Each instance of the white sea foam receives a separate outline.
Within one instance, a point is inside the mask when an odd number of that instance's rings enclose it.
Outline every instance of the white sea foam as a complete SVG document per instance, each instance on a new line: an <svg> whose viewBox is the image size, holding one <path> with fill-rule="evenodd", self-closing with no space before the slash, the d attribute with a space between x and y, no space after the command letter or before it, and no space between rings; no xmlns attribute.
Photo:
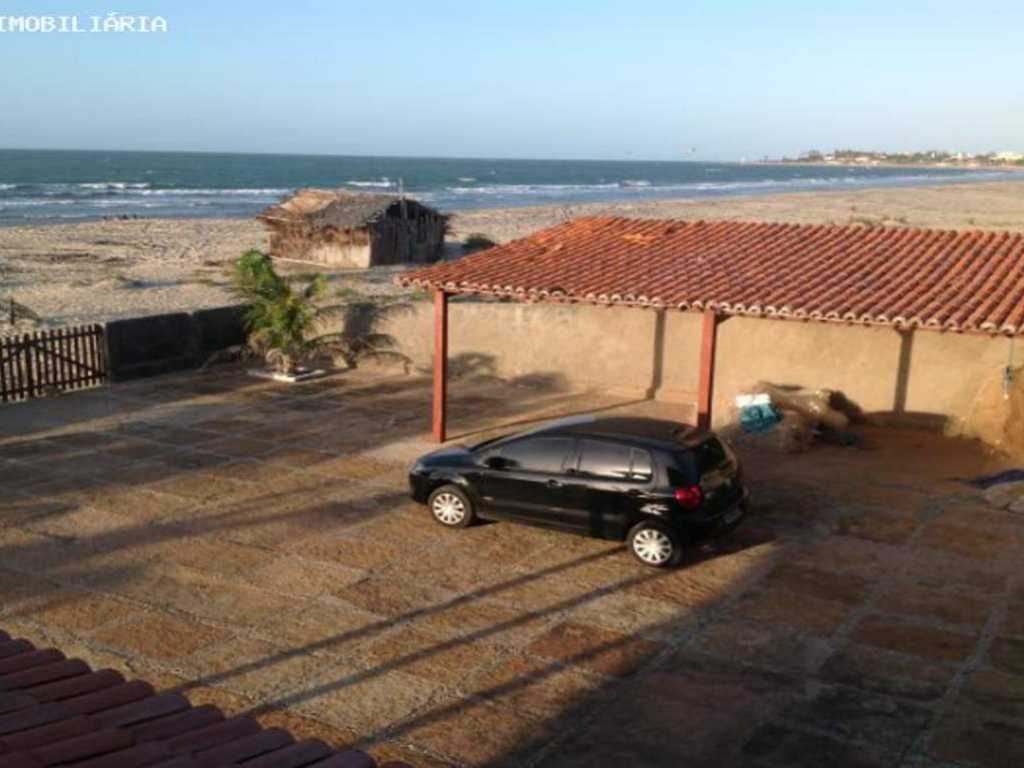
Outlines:
<svg viewBox="0 0 1024 768"><path fill-rule="evenodd" d="M149 188L151 185L147 182L136 183L128 182L99 182L95 183L80 183L76 185L81 188L101 190L116 190L139 189Z"/></svg>
<svg viewBox="0 0 1024 768"><path fill-rule="evenodd" d="M614 197L629 199L635 195L646 199L675 195L679 196L754 193L837 186L887 186L941 181L933 175L908 174L883 178L838 176L832 177L793 177L786 179L759 179L720 181L693 181L673 183L656 183L649 180L623 180L619 182L587 184L496 184L473 186L447 186L442 193L458 199L474 197L488 197L514 199L526 197L543 198L561 198L577 196L581 199L603 198L608 200L607 190L616 190ZM986 174L979 174L979 178L986 178Z"/></svg>
<svg viewBox="0 0 1024 768"><path fill-rule="evenodd" d="M476 194L490 195L523 194L537 194L541 195L564 192L582 191L620 188L618 183L600 184L500 184L469 187L462 186L446 187L446 191L457 195Z"/></svg>
<svg viewBox="0 0 1024 768"><path fill-rule="evenodd" d="M232 188L228 189L206 188L181 188L179 189L152 189L142 190L137 193L146 196L231 196L275 197L290 193L292 189L282 188Z"/></svg>
<svg viewBox="0 0 1024 768"><path fill-rule="evenodd" d="M638 168L627 172L640 178L611 179L605 174L590 176L589 183L559 183L556 175L550 183L503 183L500 173L481 168L476 176L461 176L451 185L417 183L416 198L443 209L476 208L542 204L561 204L668 199L696 199L821 189L858 189L864 187L890 187L996 179L1010 176L983 169L973 173L940 174L912 169L882 173L869 169L834 169L798 168L799 173L751 165L735 171L727 167L704 168L706 175L698 172L664 180L649 178L662 172ZM270 203L291 192L291 188L252 187L248 188L160 188L158 176L151 175L152 183L115 180L99 182L74 182L0 183L0 222L70 219L139 213L154 216L251 216ZM364 187L369 191L395 190L395 177L355 178L344 184L352 190Z"/></svg>

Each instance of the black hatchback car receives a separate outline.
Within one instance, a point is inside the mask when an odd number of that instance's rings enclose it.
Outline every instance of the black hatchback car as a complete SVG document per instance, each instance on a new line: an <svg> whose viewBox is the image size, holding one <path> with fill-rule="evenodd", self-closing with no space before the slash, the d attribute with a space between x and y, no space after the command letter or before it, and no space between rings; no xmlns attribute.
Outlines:
<svg viewBox="0 0 1024 768"><path fill-rule="evenodd" d="M741 465L729 446L713 434L667 420L583 416L557 421L534 430L493 439L471 447L453 446L424 455L412 465L409 476L412 499L428 505L435 520L449 528L465 527L478 518L515 521L627 542L634 555L648 566L667 566L679 562L684 544L699 537L731 530L745 515L748 494L742 482Z"/></svg>

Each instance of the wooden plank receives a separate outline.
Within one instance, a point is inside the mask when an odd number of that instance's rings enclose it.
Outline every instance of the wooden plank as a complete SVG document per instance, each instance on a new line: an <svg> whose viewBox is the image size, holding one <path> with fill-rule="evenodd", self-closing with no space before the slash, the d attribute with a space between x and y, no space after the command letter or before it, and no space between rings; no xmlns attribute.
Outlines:
<svg viewBox="0 0 1024 768"><path fill-rule="evenodd" d="M30 396L31 384L31 371L28 366L30 362L28 349L25 343L25 335L23 335L22 342L17 350L15 359L20 373L20 395L22 399L26 399Z"/></svg>
<svg viewBox="0 0 1024 768"><path fill-rule="evenodd" d="M61 389L67 388L71 375L71 367L67 361L64 353L64 349L67 332L67 328L59 328L56 332L56 337L54 345L58 353L57 364L59 372L59 380Z"/></svg>
<svg viewBox="0 0 1024 768"><path fill-rule="evenodd" d="M54 349L56 342L56 336L53 328L43 332L45 341L43 358L45 390L51 387L59 387L61 378L60 376L59 361L52 358L46 351Z"/></svg>
<svg viewBox="0 0 1024 768"><path fill-rule="evenodd" d="M701 351L700 358L698 406L698 428L702 430L708 430L711 424L715 353L718 317L715 311L711 309L706 309L703 314Z"/></svg>
<svg viewBox="0 0 1024 768"><path fill-rule="evenodd" d="M24 383L23 394L28 398L33 397L35 388L34 379L32 348L31 344L32 338L30 334L24 334L22 338L23 340L22 358L24 375Z"/></svg>
<svg viewBox="0 0 1024 768"><path fill-rule="evenodd" d="M17 399L16 392L20 385L21 377L16 362L15 354L19 343L17 337L10 337L4 352L4 357L3 364L6 366L8 374L8 384L7 397L8 401L13 401Z"/></svg>
<svg viewBox="0 0 1024 768"><path fill-rule="evenodd" d="M31 396L39 396L43 394L45 382L45 358L40 354L38 343L43 338L43 332L40 331L33 334L33 343L29 351L33 369L34 390Z"/></svg>
<svg viewBox="0 0 1024 768"><path fill-rule="evenodd" d="M433 398L432 431L436 442L444 442L446 438L448 354L448 294L440 290L434 293L434 318L435 324L433 370Z"/></svg>
<svg viewBox="0 0 1024 768"><path fill-rule="evenodd" d="M78 363L80 366L78 379L81 387L87 387L91 383L93 374L91 370L91 346L90 333L89 329L83 327L80 329L81 347L81 356L77 358Z"/></svg>
<svg viewBox="0 0 1024 768"><path fill-rule="evenodd" d="M81 327L76 327L73 334L74 344L74 351L72 357L81 367L81 361L85 360L84 353L83 333ZM80 366L74 381L78 384L86 384L86 373Z"/></svg>
<svg viewBox="0 0 1024 768"><path fill-rule="evenodd" d="M105 326L98 324L95 327L97 335L98 353L98 358L99 368L101 372L98 382L100 384L106 384L109 377L109 373L107 357L107 350L105 334Z"/></svg>
<svg viewBox="0 0 1024 768"><path fill-rule="evenodd" d="M8 377L6 372L8 367L6 358L8 347L8 340L4 338L0 338L0 402L8 402L9 391Z"/></svg>
<svg viewBox="0 0 1024 768"><path fill-rule="evenodd" d="M65 328L63 334L60 350L60 354L65 360L67 371L65 378L65 387L72 389L78 389L77 380L80 371L74 363L74 355L73 340L74 328Z"/></svg>
<svg viewBox="0 0 1024 768"><path fill-rule="evenodd" d="M91 386L99 383L99 345L95 326L89 327L89 339L90 353L88 362L91 372L89 383Z"/></svg>
<svg viewBox="0 0 1024 768"><path fill-rule="evenodd" d="M47 376L47 381L50 387L62 388L63 373L59 353L59 336L58 329L49 329L47 332L47 341L43 351L46 360Z"/></svg>
<svg viewBox="0 0 1024 768"><path fill-rule="evenodd" d="M40 396L45 392L46 376L46 360L44 355L40 351L39 343L45 339L45 331L37 331L34 335L34 342L31 349L31 357L34 368L34 373L33 373L35 385L34 396Z"/></svg>

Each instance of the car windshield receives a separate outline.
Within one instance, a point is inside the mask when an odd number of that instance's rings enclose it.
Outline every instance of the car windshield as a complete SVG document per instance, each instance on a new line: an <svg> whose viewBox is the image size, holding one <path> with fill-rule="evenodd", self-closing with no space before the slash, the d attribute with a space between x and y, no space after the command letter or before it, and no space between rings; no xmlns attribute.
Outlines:
<svg viewBox="0 0 1024 768"><path fill-rule="evenodd" d="M493 437L476 444L472 445L469 449L472 453L498 442L509 436L505 435L500 435L502 436Z"/></svg>

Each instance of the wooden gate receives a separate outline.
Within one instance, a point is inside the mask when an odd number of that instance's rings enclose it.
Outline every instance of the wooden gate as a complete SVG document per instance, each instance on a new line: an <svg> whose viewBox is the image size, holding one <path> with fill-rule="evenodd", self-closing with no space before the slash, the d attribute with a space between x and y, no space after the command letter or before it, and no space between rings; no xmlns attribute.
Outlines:
<svg viewBox="0 0 1024 768"><path fill-rule="evenodd" d="M0 338L0 402L12 402L60 392L102 385L108 379L103 325L89 325L39 331L32 333Z"/></svg>

